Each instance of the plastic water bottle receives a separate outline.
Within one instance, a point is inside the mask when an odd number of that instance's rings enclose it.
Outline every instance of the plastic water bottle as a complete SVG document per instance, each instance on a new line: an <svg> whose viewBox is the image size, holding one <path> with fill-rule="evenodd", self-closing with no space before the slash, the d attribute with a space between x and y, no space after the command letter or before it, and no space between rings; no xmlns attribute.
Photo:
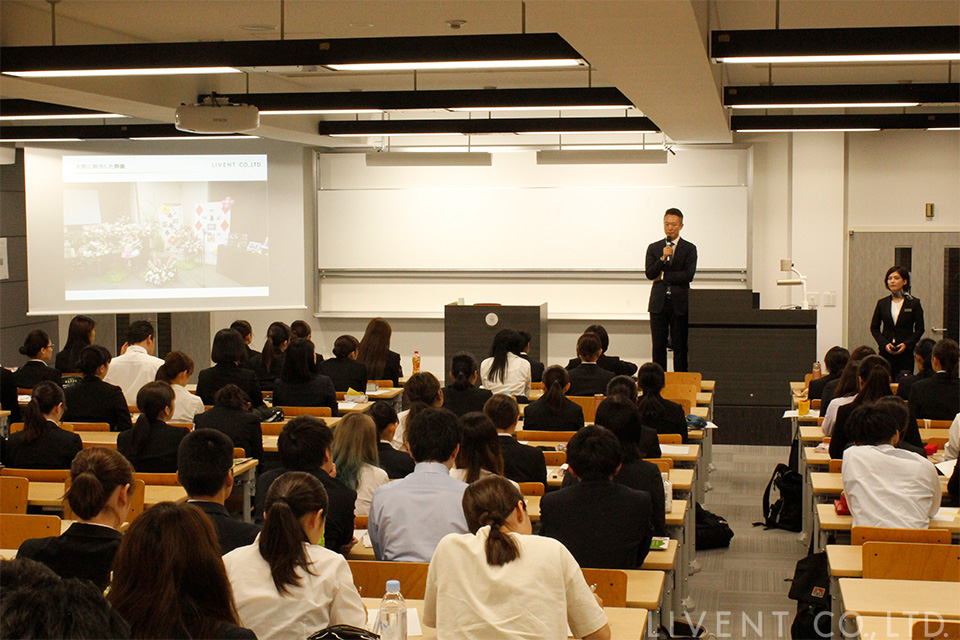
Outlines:
<svg viewBox="0 0 960 640"><path fill-rule="evenodd" d="M381 640L407 640L407 608L403 597L400 592L400 582L396 580L387 580L386 585L386 593L382 599L377 617L375 632L380 635Z"/></svg>
<svg viewBox="0 0 960 640"><path fill-rule="evenodd" d="M665 512L668 513L672 511L672 502L673 498L672 493L672 484L668 478L668 473L662 472L661 474L664 488Z"/></svg>
<svg viewBox="0 0 960 640"><path fill-rule="evenodd" d="M821 365L819 361L815 361L813 365L812 374L812 379L821 379L822 375Z"/></svg>
<svg viewBox="0 0 960 640"><path fill-rule="evenodd" d="M420 373L421 363L421 357L418 351L415 351L412 358L413 368L413 373L415 374Z"/></svg>

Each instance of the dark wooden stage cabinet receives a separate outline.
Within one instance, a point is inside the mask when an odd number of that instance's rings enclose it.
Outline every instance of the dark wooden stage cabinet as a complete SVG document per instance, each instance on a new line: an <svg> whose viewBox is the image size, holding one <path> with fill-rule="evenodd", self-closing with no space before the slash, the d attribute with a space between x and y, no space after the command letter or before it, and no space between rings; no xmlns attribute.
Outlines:
<svg viewBox="0 0 960 640"><path fill-rule="evenodd" d="M539 305L465 305L449 304L445 306L444 323L445 364L444 371L445 384L450 384L449 370L452 357L461 352L467 352L474 356L478 364L489 356L494 337L499 332L504 329L528 332L531 336L531 347L529 353L533 359L543 362L547 361L547 302Z"/></svg>
<svg viewBox="0 0 960 640"><path fill-rule="evenodd" d="M789 444L789 423L781 418L783 411L790 408L789 382L803 380L817 358L817 310L759 309L759 294L746 290L721 290L691 289L690 294L689 345L689 370L702 372L704 379L716 380L715 421L721 427L716 434L718 443L755 444Z"/></svg>

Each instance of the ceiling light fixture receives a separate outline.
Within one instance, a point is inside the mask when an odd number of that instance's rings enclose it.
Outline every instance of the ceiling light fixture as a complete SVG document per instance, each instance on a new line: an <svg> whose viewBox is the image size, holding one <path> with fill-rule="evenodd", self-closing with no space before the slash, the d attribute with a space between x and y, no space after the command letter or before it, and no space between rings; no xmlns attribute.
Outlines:
<svg viewBox="0 0 960 640"><path fill-rule="evenodd" d="M852 131L874 131L886 129L928 129L934 127L951 127L960 126L960 113L910 113L908 114L860 114L830 115L785 115L731 116L731 129L738 132Z"/></svg>
<svg viewBox="0 0 960 640"><path fill-rule="evenodd" d="M920 84L817 85L727 86L724 90L724 106L733 109L790 109L813 108L897 108L914 107L924 104L960 104L960 83L925 83Z"/></svg>
<svg viewBox="0 0 960 640"><path fill-rule="evenodd" d="M143 124L115 125L96 125L10 126L0 128L0 141L5 142L75 141L90 140L200 140L223 139L251 139L257 137L248 135L217 136L193 134L179 131L171 124Z"/></svg>
<svg viewBox="0 0 960 640"><path fill-rule="evenodd" d="M322 121L317 124L319 135L363 137L381 136L517 134L564 135L578 133L603 134L646 133L659 131L656 125L646 117L586 117L582 118L515 118L412 120Z"/></svg>

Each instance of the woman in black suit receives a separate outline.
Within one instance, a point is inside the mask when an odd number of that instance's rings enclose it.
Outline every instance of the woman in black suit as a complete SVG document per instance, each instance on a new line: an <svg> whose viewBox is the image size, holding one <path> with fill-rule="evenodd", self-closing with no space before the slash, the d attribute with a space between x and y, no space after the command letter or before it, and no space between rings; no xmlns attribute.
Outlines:
<svg viewBox="0 0 960 640"><path fill-rule="evenodd" d="M669 400L662 398L661 393L665 385L665 376L664 371L658 363L646 363L639 368L638 375L638 385L642 395L638 400L637 406L641 415L641 423L656 430L658 434L666 434L675 433L680 435L683 443L687 444L687 428L686 417L682 406Z"/></svg>
<svg viewBox="0 0 960 640"><path fill-rule="evenodd" d="M216 366L201 371L198 376L197 393L206 405L214 405L216 392L228 384L235 384L247 394L253 408L264 406L260 385L255 372L242 366L246 361L246 345L238 332L232 329L220 329L215 336L210 357Z"/></svg>
<svg viewBox="0 0 960 640"><path fill-rule="evenodd" d="M443 408L448 409L460 417L468 413L477 411L482 412L486 401L492 397L492 391L478 388L476 384L479 375L477 362L470 354L460 353L452 357L450 375L455 381L443 389Z"/></svg>
<svg viewBox="0 0 960 640"><path fill-rule="evenodd" d="M44 330L36 329L28 334L19 350L21 354L27 356L30 360L14 372L14 382L18 388L33 389L39 382L47 380L60 384L61 376L59 371L46 364L52 359L55 347Z"/></svg>
<svg viewBox="0 0 960 640"><path fill-rule="evenodd" d="M249 412L250 404L249 398L237 385L229 384L218 391L215 397L215 405L210 409L193 417L197 429L209 428L222 432L231 438L234 447L243 448L246 455L259 461L263 458L262 430L259 416Z"/></svg>
<svg viewBox="0 0 960 640"><path fill-rule="evenodd" d="M567 398L565 394L570 385L567 371L559 365L554 365L547 368L543 375L543 380L545 392L542 397L524 408L523 430L576 431L584 426L583 410L579 405Z"/></svg>
<svg viewBox="0 0 960 640"><path fill-rule="evenodd" d="M392 327L382 318L374 318L368 324L358 349L358 361L366 365L369 380L391 380L394 386L399 386L399 378L403 376L401 363L399 354L389 349L392 332Z"/></svg>
<svg viewBox="0 0 960 640"><path fill-rule="evenodd" d="M67 341L62 351L57 354L55 361L56 369L63 374L72 373L81 373L79 362L81 353L84 348L94 343L96 322L90 317L83 315L77 315L70 322Z"/></svg>
<svg viewBox="0 0 960 640"><path fill-rule="evenodd" d="M346 392L351 388L362 393L366 393L367 377L367 371L365 366L356 360L359 342L353 335L342 335L336 339L333 349L334 358L322 361L319 365L319 372L330 378L337 392Z"/></svg>
<svg viewBox="0 0 960 640"><path fill-rule="evenodd" d="M141 414L132 429L120 433L117 440L117 450L129 460L137 472L160 473L175 473L177 469L177 456L180 442L190 431L186 428L167 425L166 421L173 415L175 403L175 393L169 383L161 381L154 381L143 386L137 394L137 406Z"/></svg>
<svg viewBox="0 0 960 640"><path fill-rule="evenodd" d="M77 434L62 429L59 424L65 409L63 390L53 382L43 381L35 386L31 399L24 411L24 430L12 434L8 441L3 462L6 467L30 469L69 469L73 459L82 449L82 441Z"/></svg>
<svg viewBox="0 0 960 640"><path fill-rule="evenodd" d="M913 353L916 344L925 332L923 312L920 300L910 295L909 271L899 266L894 266L887 270L884 284L891 294L878 300L871 322L870 330L878 345L879 354L890 363L893 379L897 380L904 370L908 376L913 373L914 358Z"/></svg>
<svg viewBox="0 0 960 640"><path fill-rule="evenodd" d="M251 359L249 365L256 373L261 389L269 391L273 389L273 381L281 376L284 364L285 354L292 337L291 328L283 322L274 322L269 325L266 339L262 352Z"/></svg>
<svg viewBox="0 0 960 640"><path fill-rule="evenodd" d="M67 409L63 420L67 422L107 422L111 431L126 431L132 427L131 416L122 389L103 380L108 371L111 355L105 347L98 345L91 345L84 348L80 355L79 366L84 375L80 381L65 390Z"/></svg>
<svg viewBox="0 0 960 640"><path fill-rule="evenodd" d="M315 359L314 344L310 340L297 339L287 349L282 377L274 380L273 406L329 407L333 417L338 416L338 404L333 384L328 376L312 372Z"/></svg>

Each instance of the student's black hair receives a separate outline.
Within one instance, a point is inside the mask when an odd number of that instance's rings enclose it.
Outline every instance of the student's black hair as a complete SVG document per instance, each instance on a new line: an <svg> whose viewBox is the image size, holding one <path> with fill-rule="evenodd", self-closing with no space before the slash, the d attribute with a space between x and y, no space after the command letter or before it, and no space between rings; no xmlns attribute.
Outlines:
<svg viewBox="0 0 960 640"><path fill-rule="evenodd" d="M595 334L599 337L602 351L606 352L609 346L609 335L605 328L599 324L594 324L585 329L584 333L591 333Z"/></svg>
<svg viewBox="0 0 960 640"><path fill-rule="evenodd" d="M315 347L311 340L297 338L290 343L285 354L281 378L284 382L296 384L310 382L315 376Z"/></svg>
<svg viewBox="0 0 960 640"><path fill-rule="evenodd" d="M320 468L326 459L327 452L331 447L333 440L333 433L322 419L311 416L298 416L286 424L283 428L278 439L278 452L284 468L290 471L297 471L314 472Z"/></svg>
<svg viewBox="0 0 960 640"><path fill-rule="evenodd" d="M596 410L595 424L609 429L617 438L620 444L623 463L630 462L642 458L645 452L641 451L640 444L642 430L640 413L635 404L622 396L611 396L603 400Z"/></svg>
<svg viewBox="0 0 960 640"><path fill-rule="evenodd" d="M214 395L214 406L237 410L246 410L251 401L247 393L235 384L230 383L220 388Z"/></svg>
<svg viewBox="0 0 960 640"><path fill-rule="evenodd" d="M162 412L168 407L173 405L175 398L175 393L170 384L162 381L154 381L146 384L137 393L137 404L140 414L131 431L131 454L141 455L150 444L150 435L154 429L153 422L157 420Z"/></svg>
<svg viewBox="0 0 960 640"><path fill-rule="evenodd" d="M577 477L584 481L595 480L607 480L615 474L622 459L620 444L616 436L609 430L603 427L595 425L590 425L582 428L570 439L567 449L567 463Z"/></svg>
<svg viewBox="0 0 960 640"><path fill-rule="evenodd" d="M914 349L914 354L922 359L924 371L932 371L932 357L933 349L936 344L936 341L930 338L924 338L917 343Z"/></svg>
<svg viewBox="0 0 960 640"><path fill-rule="evenodd" d="M519 406L515 398L507 394L495 394L485 402L483 411L491 420L496 428L501 431L507 430L517 422L519 415Z"/></svg>
<svg viewBox="0 0 960 640"><path fill-rule="evenodd" d="M858 445L869 445L888 444L898 432L897 418L885 409L871 403L862 405L853 410L848 419L846 427L851 440Z"/></svg>
<svg viewBox="0 0 960 640"><path fill-rule="evenodd" d="M847 362L850 358L850 354L848 350L840 346L834 346L827 351L824 358L824 363L828 372L832 374L841 372Z"/></svg>
<svg viewBox="0 0 960 640"><path fill-rule="evenodd" d="M108 349L100 345L89 345L81 350L79 358L79 368L85 377L95 377L97 372L101 366L107 365L111 362L112 357Z"/></svg>
<svg viewBox="0 0 960 640"><path fill-rule="evenodd" d="M386 401L381 400L374 403L368 413L373 418L379 438L386 428L393 424L398 423L398 416L396 411L392 404Z"/></svg>
<svg viewBox="0 0 960 640"><path fill-rule="evenodd" d="M81 351L87 346L92 344L90 337L96 326L95 320L85 315L78 315L71 319L68 331L68 337L63 349L66 354L71 369L75 369L79 360Z"/></svg>
<svg viewBox="0 0 960 640"><path fill-rule="evenodd" d="M629 376L625 375L617 375L608 382L606 389L606 397L618 396L623 397L635 405L639 396L639 391L636 380Z"/></svg>
<svg viewBox="0 0 960 640"><path fill-rule="evenodd" d="M24 423L22 439L24 443L31 442L39 438L49 431L53 427L44 416L49 414L60 404L65 402L64 394L62 388L54 382L48 380L39 382L32 390L31 398L23 412Z"/></svg>
<svg viewBox="0 0 960 640"><path fill-rule="evenodd" d="M149 338L155 336L154 326L151 322L144 320L137 320L130 324L126 334L126 344L133 345L143 342Z"/></svg>
<svg viewBox="0 0 960 640"><path fill-rule="evenodd" d="M569 374L562 366L556 365L552 365L544 371L542 378L544 389L543 401L547 407L553 414L558 415L561 413L566 403L565 389L569 382Z"/></svg>
<svg viewBox="0 0 960 640"><path fill-rule="evenodd" d="M267 336L261 354L261 362L264 370L270 371L273 359L282 357L283 352L281 348L284 342L289 342L291 338L291 330L289 326L282 322L277 321L270 324L267 331Z"/></svg>
<svg viewBox="0 0 960 640"><path fill-rule="evenodd" d="M837 385L834 392L834 398L841 398L856 394L859 390L858 375L857 377L859 367L862 360L851 357L841 372Z"/></svg>
<svg viewBox="0 0 960 640"><path fill-rule="evenodd" d="M40 351L46 348L51 342L47 333L41 329L36 329L29 332L25 339L23 344L19 349L19 353L32 359L36 358Z"/></svg>
<svg viewBox="0 0 960 640"><path fill-rule="evenodd" d="M238 332L245 341L247 337L252 335L252 325L247 320L239 319L232 322L229 328Z"/></svg>
<svg viewBox="0 0 960 640"><path fill-rule="evenodd" d="M861 387L852 404L856 406L873 402L891 393L890 386L891 379L890 374L890 365L883 357L876 356L868 356L861 361L857 371Z"/></svg>
<svg viewBox="0 0 960 640"><path fill-rule="evenodd" d="M184 437L179 444L177 460L177 475L179 483L183 486L189 497L209 497L215 495L223 488L226 476L233 466L233 442L227 435L214 429L195 429Z"/></svg>
<svg viewBox="0 0 960 640"><path fill-rule="evenodd" d="M886 271L884 278L884 285L889 291L889 287L887 280L891 274L897 272L904 281L903 290L904 292L909 293L910 289L910 276L909 272L906 268L899 266L893 266Z"/></svg>
<svg viewBox="0 0 960 640"><path fill-rule="evenodd" d="M494 359L488 374L490 380L497 381L503 381L506 375L507 355L511 352L516 355L520 354L524 345L521 344L521 338L519 333L511 329L503 329L495 335L492 345L490 355Z"/></svg>
<svg viewBox="0 0 960 640"><path fill-rule="evenodd" d="M286 472L271 484L265 500L265 520L261 530L258 543L260 554L269 565L274 585L280 595L288 594L290 586L300 586L300 577L296 574L299 568L312 576L311 563L304 546L309 540L301 522L302 516L322 510L327 515L328 499L326 491L320 481L311 474L303 472Z"/></svg>
<svg viewBox="0 0 960 640"><path fill-rule="evenodd" d="M677 208L669 208L664 212L664 217L670 215L677 216L683 223L683 213Z"/></svg>
<svg viewBox="0 0 960 640"><path fill-rule="evenodd" d="M350 354L358 350L359 346L359 340L355 337L351 335L340 335L335 341L333 349L333 355L337 358L348 358Z"/></svg>
<svg viewBox="0 0 960 640"><path fill-rule="evenodd" d="M520 336L522 345L522 349L525 350L531 344L532 338L531 333L521 330L517 332Z"/></svg>
<svg viewBox="0 0 960 640"><path fill-rule="evenodd" d="M175 379L182 373L186 373L192 376L195 366L193 361L189 355L181 351L175 350L167 354L164 360L164 364L160 366L156 373L155 379L164 381L172 384Z"/></svg>
<svg viewBox="0 0 960 640"><path fill-rule="evenodd" d="M84 449L75 456L71 463L70 471L71 483L65 497L75 515L82 520L89 520L103 511L116 488L128 485L128 496L133 493L134 468L124 456L115 450L98 446Z"/></svg>
<svg viewBox="0 0 960 640"><path fill-rule="evenodd" d="M601 346L601 341L598 335L591 333L585 333L578 338L576 349L578 357L585 361L595 361L600 354Z"/></svg>
<svg viewBox="0 0 960 640"><path fill-rule="evenodd" d="M936 358L940 365L950 378L957 378L958 364L960 360L960 347L958 347L958 343L950 339L942 339L935 344L932 353L932 359Z"/></svg>
<svg viewBox="0 0 960 640"><path fill-rule="evenodd" d="M447 462L453 454L461 440L460 423L456 415L449 410L431 407L423 410L412 419L408 421L406 434L410 452L416 462Z"/></svg>
<svg viewBox="0 0 960 640"><path fill-rule="evenodd" d="M491 419L482 412L469 412L460 418L461 428L461 446L456 459L456 468L466 470L465 482L471 483L479 479L483 470L499 475L503 475L504 467L500 442L500 437Z"/></svg>
<svg viewBox="0 0 960 640"><path fill-rule="evenodd" d="M665 410L665 405L660 393L665 385L665 372L659 364L651 362L642 365L638 372L638 386L643 395L639 397L637 404L643 422L662 416Z"/></svg>
<svg viewBox="0 0 960 640"><path fill-rule="evenodd" d="M495 566L502 566L518 558L521 554L520 547L514 538L501 530L510 515L523 500L521 493L509 480L497 475L492 475L480 479L470 484L463 493L462 506L468 527L472 533L476 533L482 526L489 526L490 530L485 546L485 554L488 565Z"/></svg>
<svg viewBox="0 0 960 640"><path fill-rule="evenodd" d="M212 346L211 355L211 360L217 364L229 364L233 363L242 364L246 363L247 358L244 340L239 332L233 329L220 329L215 335Z"/></svg>
<svg viewBox="0 0 960 640"><path fill-rule="evenodd" d="M887 412L894 418L897 424L901 439L910 425L910 412L905 400L897 396L889 395L880 398L873 403L874 406Z"/></svg>
<svg viewBox="0 0 960 640"><path fill-rule="evenodd" d="M306 321L301 320L297 320L290 324L291 338L309 339L312 335L312 330L310 326Z"/></svg>
<svg viewBox="0 0 960 640"><path fill-rule="evenodd" d="M453 356L451 360L451 368L450 372L453 379L452 387L460 391L465 390L473 386L470 379L478 370L477 362L470 353L461 352Z"/></svg>
<svg viewBox="0 0 960 640"><path fill-rule="evenodd" d="M440 383L432 373L426 372L421 372L411 375L405 384L403 395L410 408L407 417L408 422L414 418L420 412L434 405L441 393Z"/></svg>

